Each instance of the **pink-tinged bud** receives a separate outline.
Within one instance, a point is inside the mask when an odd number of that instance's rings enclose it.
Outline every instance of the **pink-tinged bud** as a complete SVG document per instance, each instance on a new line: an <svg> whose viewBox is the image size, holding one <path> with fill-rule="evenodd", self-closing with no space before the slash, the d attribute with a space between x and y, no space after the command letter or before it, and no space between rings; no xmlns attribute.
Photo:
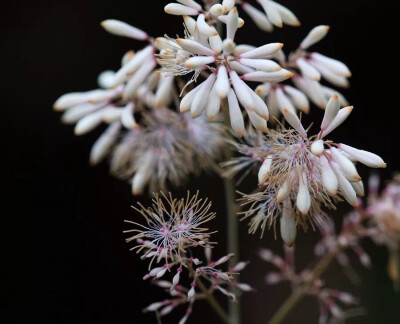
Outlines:
<svg viewBox="0 0 400 324"><path fill-rule="evenodd" d="M308 188L308 180L306 174L303 172L299 180L299 187L296 202L297 207L303 215L307 214L311 206L311 199L310 194Z"/></svg>
<svg viewBox="0 0 400 324"><path fill-rule="evenodd" d="M243 118L235 92L231 88L228 94L228 97L229 113L231 125L232 128L238 137L243 137L245 129L244 126L244 122Z"/></svg>
<svg viewBox="0 0 400 324"><path fill-rule="evenodd" d="M266 181L271 168L272 162L272 158L273 157L267 156L260 168L258 173L258 177L259 185L261 185Z"/></svg>
<svg viewBox="0 0 400 324"><path fill-rule="evenodd" d="M318 140L314 142L313 142L311 146L311 151L314 155L319 156L323 154L324 152L324 144L323 140Z"/></svg>
<svg viewBox="0 0 400 324"><path fill-rule="evenodd" d="M164 11L168 14L175 15L184 15L193 16L198 14L199 12L199 10L190 7L175 3L170 3L164 7Z"/></svg>
<svg viewBox="0 0 400 324"><path fill-rule="evenodd" d="M165 307L161 310L160 311L159 315L162 316L164 316L168 314L174 309L176 305L173 303Z"/></svg>
<svg viewBox="0 0 400 324"><path fill-rule="evenodd" d="M132 193L133 195L137 195L141 194L149 179L149 175L147 171L143 168L139 168L139 169L135 174L132 180Z"/></svg>
<svg viewBox="0 0 400 324"><path fill-rule="evenodd" d="M214 263L214 266L217 266L228 261L230 258L234 256L235 255L231 253L221 258Z"/></svg>
<svg viewBox="0 0 400 324"><path fill-rule="evenodd" d="M330 311L333 317L337 319L342 319L344 318L344 314L342 310L338 307L338 305L331 300L328 305Z"/></svg>
<svg viewBox="0 0 400 324"><path fill-rule="evenodd" d="M179 282L180 278L180 274L182 270L180 272L179 269L181 269L180 267L177 272L173 278L172 283L173 285L171 287L172 290Z"/></svg>
<svg viewBox="0 0 400 324"><path fill-rule="evenodd" d="M277 284L283 280L283 276L279 273L275 272L272 272L267 274L265 279L267 284L274 285L272 284Z"/></svg>
<svg viewBox="0 0 400 324"><path fill-rule="evenodd" d="M192 286L190 290L189 290L187 294L188 300L189 301L193 300L193 299L195 295L195 285L192 284Z"/></svg>
<svg viewBox="0 0 400 324"><path fill-rule="evenodd" d="M244 261L240 262L234 266L234 267L230 269L230 272L239 272L243 270L249 263L250 262L242 262Z"/></svg>
<svg viewBox="0 0 400 324"><path fill-rule="evenodd" d="M153 277L157 275L160 271L165 270L165 267L155 267L157 268L153 268L149 273L150 276Z"/></svg>
<svg viewBox="0 0 400 324"><path fill-rule="evenodd" d="M152 312L158 310L160 307L165 305L165 302L157 302L153 303L148 306L144 309L144 312Z"/></svg>
<svg viewBox="0 0 400 324"><path fill-rule="evenodd" d="M324 187L330 195L334 196L337 194L338 184L338 179L334 172L330 166L328 161L326 157L322 155L321 157L320 155L320 167L322 178L322 182Z"/></svg>
<svg viewBox="0 0 400 324"><path fill-rule="evenodd" d="M228 296L231 300L231 301L235 301L236 300L236 296L232 293L218 285L217 284L216 288L221 291L224 295Z"/></svg>
<svg viewBox="0 0 400 324"><path fill-rule="evenodd" d="M382 158L375 154L367 151L357 149L345 144L339 144L338 147L345 152L351 155L353 158L367 166L375 168L384 168L386 167L386 163L384 162Z"/></svg>
<svg viewBox="0 0 400 324"><path fill-rule="evenodd" d="M356 298L350 294L346 292L339 292L336 296L337 300L338 299L345 304L351 305L353 304L357 304L358 302L357 298Z"/></svg>
<svg viewBox="0 0 400 324"><path fill-rule="evenodd" d="M283 114L286 120L302 137L307 138L307 133L302 125L300 120L296 114L294 112L287 108L286 107L283 111Z"/></svg>
<svg viewBox="0 0 400 324"><path fill-rule="evenodd" d="M139 29L121 21L112 19L108 19L110 20L105 20L101 22L101 26L107 31L112 34L119 36L127 37L140 40L146 40L148 37L147 33Z"/></svg>
<svg viewBox="0 0 400 324"><path fill-rule="evenodd" d="M344 175L348 180L353 181L359 181L362 179L361 178L358 174L355 166L353 162L352 162L342 154L334 147L330 147L330 151L333 159L339 166Z"/></svg>
<svg viewBox="0 0 400 324"><path fill-rule="evenodd" d="M272 22L272 24L273 24L279 28L283 27L283 23L281 15L276 5L277 4L272 1L268 0L257 0L263 8L266 14L267 14L268 20Z"/></svg>
<svg viewBox="0 0 400 324"><path fill-rule="evenodd" d="M320 81L321 77L321 74L310 64L303 58L299 58L296 62L300 70L303 77L316 81Z"/></svg>
<svg viewBox="0 0 400 324"><path fill-rule="evenodd" d="M326 36L329 30L329 26L321 25L320 26L314 27L309 33L303 41L301 42L300 47L302 49L306 49L318 42Z"/></svg>
<svg viewBox="0 0 400 324"><path fill-rule="evenodd" d="M268 249L261 249L259 252L259 257L264 261L270 262L272 259L274 255L272 251Z"/></svg>
<svg viewBox="0 0 400 324"><path fill-rule="evenodd" d="M286 199L282 210L282 214L280 220L280 230L281 236L283 240L289 247L293 245L295 241L297 233L296 223L295 216L292 212L292 207L289 199Z"/></svg>
<svg viewBox="0 0 400 324"><path fill-rule="evenodd" d="M249 285L245 283L238 283L237 282L236 287L243 291L248 292L255 290Z"/></svg>

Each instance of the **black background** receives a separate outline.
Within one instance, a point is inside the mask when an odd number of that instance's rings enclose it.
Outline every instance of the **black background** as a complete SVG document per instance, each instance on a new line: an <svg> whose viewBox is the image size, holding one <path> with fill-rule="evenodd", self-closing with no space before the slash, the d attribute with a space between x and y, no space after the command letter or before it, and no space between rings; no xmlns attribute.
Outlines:
<svg viewBox="0 0 400 324"><path fill-rule="evenodd" d="M60 124L59 114L52 111L52 104L62 93L96 88L96 74L106 69L116 69L124 52L130 49L139 49L143 43L109 35L99 27L99 22L108 18L120 19L143 29L154 35L182 33L181 19L165 15L162 8L167 2L154 0L122 2L100 1L14 1L1 4L3 17L0 32L1 54L1 114L3 178L0 208L3 221L2 269L6 271L0 286L7 303L1 303L1 323L20 323L25 320L47 323L136 323L155 322L151 315L143 315L140 310L150 303L164 298L158 289L141 280L146 271L146 265L130 252L123 239L124 219L137 217L129 206L137 200L130 195L129 185L110 177L106 163L94 168L88 166L88 150L100 131L79 138L74 136L71 127ZM247 28L239 30L237 40L260 45L272 41L283 41L287 49L294 49L310 28L318 24L328 24L332 27L329 36L314 49L344 61L353 71L352 88L344 92L355 108L351 117L333 135L334 139L380 154L390 166L381 173L386 180L400 165L398 123L399 96L398 75L398 52L394 49L399 38L398 15L394 1L349 0L281 0L303 21L300 28L287 27L271 35L259 32L247 18ZM373 258L373 267L369 270L362 269L355 257L352 263L364 282L361 286L353 286L334 264L325 276L328 285L350 291L361 298L368 311L366 316L354 319L351 323L400 323L400 297L393 292L386 274L387 251L367 243L366 247ZM267 287L264 283L264 274L271 268L258 260L256 253L260 245L281 251L281 245L269 232L262 241L256 236L247 236L245 223L240 225L241 255L244 260L253 260L241 279L257 288L257 293L246 294L243 299L243 323L265 323L290 291L286 285ZM215 236L221 243L215 253L220 257L225 249L223 239L225 235L223 189L222 183L214 174L191 179L188 185L174 191L178 197L187 189L200 191L202 196L208 196L214 203L213 209L220 215L210 226L220 232ZM288 318L287 323L316 323L318 308L314 300L306 298ZM300 233L297 246L299 268L310 262L317 235ZM191 323L218 323L218 319L207 306L195 305ZM313 120L320 121L323 113L313 106L312 111ZM164 322L173 324L178 317L171 315ZM369 171L361 166L361 173L365 178ZM347 210L344 205L338 215ZM139 198L146 204L149 199Z"/></svg>

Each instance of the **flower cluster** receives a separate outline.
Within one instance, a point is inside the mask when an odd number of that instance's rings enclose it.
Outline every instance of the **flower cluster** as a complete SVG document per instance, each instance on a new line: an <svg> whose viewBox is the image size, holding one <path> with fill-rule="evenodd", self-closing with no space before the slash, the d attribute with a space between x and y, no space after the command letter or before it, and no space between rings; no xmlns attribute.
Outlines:
<svg viewBox="0 0 400 324"><path fill-rule="evenodd" d="M194 120L186 114L179 115L175 108L169 109L176 101L176 79L165 75L157 67L154 55L157 50L156 41L141 30L116 20L106 20L101 24L110 33L150 42L147 46L135 54L131 51L127 52L122 59L122 67L117 72L107 71L101 73L98 79L100 89L84 92L69 93L60 97L53 106L57 111L64 111L62 122L75 125L75 135L84 135L104 123L109 125L93 145L90 154L90 164L96 165L109 155L111 159L111 171L121 178L132 180L132 194L141 194L147 185L150 191L165 189L166 184L181 185L190 173L194 173L215 168L215 161L224 156L226 131L219 118L208 124L204 116Z"/></svg>
<svg viewBox="0 0 400 324"><path fill-rule="evenodd" d="M259 185L263 187L260 192L244 196L242 200L244 204L251 204L249 210L243 213L245 218L251 217L250 226L250 232L255 232L260 225L263 231L274 224L276 219L280 217L281 236L288 245L292 245L296 236L296 228L298 224L306 228L307 222L320 224L324 215L323 206L331 209L335 207L337 201L343 198L352 206L357 206L357 196L364 196L364 190L363 183L354 164L357 161L374 168L386 167L384 161L378 156L372 153L354 148L348 145L340 143L335 143L325 138L348 117L353 107L340 108L339 96L333 95L329 101L326 108L320 131L317 135L309 136L295 113L286 107L283 111L286 120L294 129L271 130L265 137L267 144L255 147L248 147L244 149L241 145L241 151L247 155L244 166L249 159L262 160L262 164L258 173ZM236 169L240 167L240 159L236 164Z"/></svg>
<svg viewBox="0 0 400 324"><path fill-rule="evenodd" d="M147 220L145 225L130 221L125 222L136 225L134 229L126 230L125 233L134 233L134 235L128 238L126 242L136 242L136 246L130 249L142 254L141 259L150 259L149 271L143 279L154 279L160 287L165 288L170 298L160 302L156 302L146 307L145 311L157 312L161 316L166 315L180 305L187 305L187 310L180 323L185 323L190 314L195 301L207 298L218 291L227 296L233 301L235 300L234 288L244 291L252 291L251 287L244 283L237 283L233 277L246 267L247 262L240 262L227 270L220 269L234 254L229 254L215 261L212 260L212 248L214 243L209 241L211 233L203 225L215 217L215 213L210 212L211 203L198 197L198 193L193 196L187 195L186 199L174 199L171 194L167 195L162 193L154 196L152 208L146 208L139 204L139 208L134 208ZM204 250L204 255L195 257L194 253L200 248ZM163 279L171 274L172 279Z"/></svg>

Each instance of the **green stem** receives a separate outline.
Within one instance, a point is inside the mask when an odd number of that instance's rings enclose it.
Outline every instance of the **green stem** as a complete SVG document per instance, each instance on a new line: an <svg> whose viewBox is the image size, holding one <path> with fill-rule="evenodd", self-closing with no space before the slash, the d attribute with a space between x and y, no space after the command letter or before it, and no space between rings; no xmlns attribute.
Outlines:
<svg viewBox="0 0 400 324"><path fill-rule="evenodd" d="M200 279L196 279L196 284L199 288L205 295L205 297L210 305L224 323L229 324L231 323L228 316L221 306L215 298L213 294L209 292L203 283Z"/></svg>
<svg viewBox="0 0 400 324"><path fill-rule="evenodd" d="M277 324L282 322L282 321L288 314L297 303L302 299L316 279L319 278L329 265L336 257L339 251L337 248L324 256L317 265L312 272L310 278L301 286L294 291L292 293L289 297L281 306L268 323L271 324Z"/></svg>

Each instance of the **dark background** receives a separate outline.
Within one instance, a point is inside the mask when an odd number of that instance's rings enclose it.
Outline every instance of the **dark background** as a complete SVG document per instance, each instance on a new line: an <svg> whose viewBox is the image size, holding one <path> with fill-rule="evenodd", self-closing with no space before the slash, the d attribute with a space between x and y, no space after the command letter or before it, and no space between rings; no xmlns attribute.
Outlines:
<svg viewBox="0 0 400 324"><path fill-rule="evenodd" d="M60 115L52 110L52 104L62 93L96 88L96 75L107 68L116 69L124 52L130 49L139 49L143 43L109 35L99 27L99 22L110 17L123 20L156 35L182 33L181 19L164 14L163 5L168 2L155 0L123 2L99 1L39 1L14 1L1 4L3 17L0 31L1 53L1 129L4 133L2 137L2 191L0 205L1 217L6 223L2 228L4 242L1 249L2 270L6 270L0 286L6 301L1 306L1 323L20 323L27 320L43 323L135 323L156 322L151 315L143 315L141 309L150 303L163 298L161 291L141 280L147 265L130 252L122 234L123 220L136 217L130 207L137 199L130 195L129 185L109 176L107 163L91 169L88 164L89 148L100 132L94 132L79 138L73 135L73 128L59 123ZM386 179L400 167L398 120L399 99L397 52L395 48L399 39L398 12L393 1L359 0L281 0L280 2L293 10L302 22L302 28L287 27L271 35L259 32L247 18L247 28L238 31L238 41L259 44L281 40L287 49L294 49L311 27L320 24L328 24L332 27L328 37L314 49L348 63L353 73L352 88L343 92L356 108L348 121L333 134L335 140L380 154L390 166L381 175ZM367 243L366 247L371 254L373 265L371 270L362 269L355 257L352 263L364 282L361 286L352 286L337 266L332 266L325 276L328 286L344 289L360 297L369 312L366 316L354 319L351 323L400 323L400 297L394 293L386 273L387 251ZM261 245L280 252L282 244L269 233L262 240L246 233L246 224L241 223L241 259L253 261L241 278L257 288L258 292L243 296L243 323L265 323L290 291L286 285L267 287L264 283L264 274L271 268L258 260L256 253ZM220 232L215 236L221 243L215 253L220 257L225 250L224 239L225 234L223 190L222 182L214 175L191 179L189 189L198 190L214 202L213 209L220 215L211 225ZM316 323L318 309L315 300L305 299L288 318L287 323ZM318 235L300 233L297 245L299 268L312 261L312 248ZM219 323L207 305L195 305L191 323ZM322 117L322 112L313 106L312 115L316 122ZM171 314L164 322L173 324L178 318ZM173 191L178 196L185 192L187 186ZM361 176L368 177L368 169L361 167ZM343 204L340 214L347 210ZM147 205L147 198L139 198Z"/></svg>

